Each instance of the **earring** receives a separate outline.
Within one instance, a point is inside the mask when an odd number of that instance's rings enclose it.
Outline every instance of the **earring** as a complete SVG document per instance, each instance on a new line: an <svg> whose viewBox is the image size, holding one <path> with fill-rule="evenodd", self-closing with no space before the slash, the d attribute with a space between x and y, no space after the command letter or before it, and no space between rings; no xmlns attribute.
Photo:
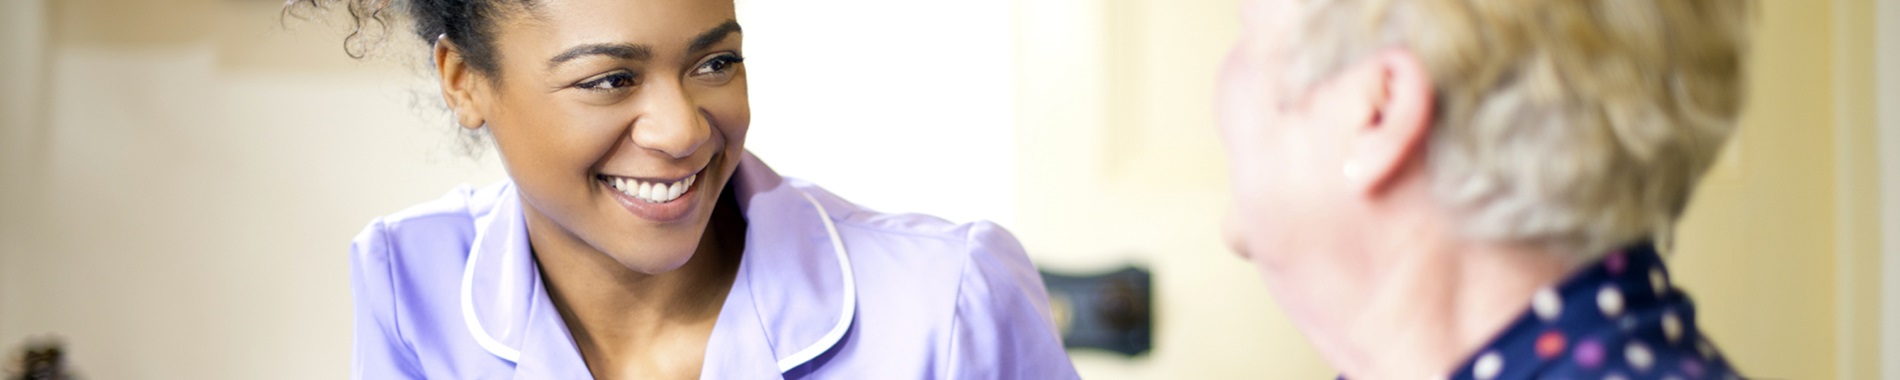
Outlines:
<svg viewBox="0 0 1900 380"><path fill-rule="evenodd" d="M1342 174L1348 181L1357 182L1361 180L1366 176L1365 169L1358 161L1354 160L1355 161L1349 161L1342 165Z"/></svg>

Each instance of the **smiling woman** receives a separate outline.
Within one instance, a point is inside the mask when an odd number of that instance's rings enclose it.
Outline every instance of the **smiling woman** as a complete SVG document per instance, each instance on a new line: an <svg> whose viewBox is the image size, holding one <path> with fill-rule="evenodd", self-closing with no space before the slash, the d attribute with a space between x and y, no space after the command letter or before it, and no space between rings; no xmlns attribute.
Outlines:
<svg viewBox="0 0 1900 380"><path fill-rule="evenodd" d="M345 43L351 56L363 56L377 26L406 21L431 49L443 97L460 127L491 133L511 180L484 188L457 188L442 198L375 220L355 239L352 263L356 310L356 378L1022 378L1051 379L1076 377L1048 318L1044 288L1015 238L989 222L956 225L930 216L881 214L858 207L806 182L781 177L743 148L750 120L740 24L729 1L491 0L293 0L286 10L347 6L358 27Z"/></svg>

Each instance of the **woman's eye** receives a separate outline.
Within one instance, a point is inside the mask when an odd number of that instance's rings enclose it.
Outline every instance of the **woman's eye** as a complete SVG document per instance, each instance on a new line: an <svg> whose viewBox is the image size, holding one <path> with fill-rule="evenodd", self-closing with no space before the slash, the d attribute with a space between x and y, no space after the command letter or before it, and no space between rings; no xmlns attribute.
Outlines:
<svg viewBox="0 0 1900 380"><path fill-rule="evenodd" d="M610 91L622 89L636 85L635 77L630 73L617 73L582 82L574 86L583 89L598 91Z"/></svg>
<svg viewBox="0 0 1900 380"><path fill-rule="evenodd" d="M703 76L724 74L729 72L736 65L744 61L743 57L733 54L723 54L707 60L699 66L693 71L692 75L697 76Z"/></svg>

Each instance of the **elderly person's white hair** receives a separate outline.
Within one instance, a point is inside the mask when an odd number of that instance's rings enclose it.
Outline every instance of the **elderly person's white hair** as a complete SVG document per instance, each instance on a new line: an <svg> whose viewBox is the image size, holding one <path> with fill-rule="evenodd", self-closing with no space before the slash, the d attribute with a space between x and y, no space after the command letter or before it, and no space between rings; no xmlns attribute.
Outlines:
<svg viewBox="0 0 1900 380"><path fill-rule="evenodd" d="M1691 192L1733 130L1743 100L1743 59L1750 0L1309 0L1303 3L1287 81L1299 94L1349 64L1386 48L1403 45L1419 58L1432 77L1437 103L1426 155L1435 197L1456 213L1471 238L1538 244L1586 261L1607 250L1646 237L1667 239Z"/></svg>

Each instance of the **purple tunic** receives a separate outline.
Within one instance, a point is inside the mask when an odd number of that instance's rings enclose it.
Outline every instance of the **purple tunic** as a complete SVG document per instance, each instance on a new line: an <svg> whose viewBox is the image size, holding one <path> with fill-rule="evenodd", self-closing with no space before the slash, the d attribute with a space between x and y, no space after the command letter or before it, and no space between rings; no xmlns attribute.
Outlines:
<svg viewBox="0 0 1900 380"><path fill-rule="evenodd" d="M956 224L928 216L882 214L853 205L809 183L781 177L747 152L733 180L739 206L749 223L742 264L707 344L702 379L812 378L817 379L1074 379L1076 374L1051 323L1044 286L1018 242L1005 229L988 222ZM549 298L529 247L520 201L511 182L481 188L459 187L440 199L374 220L354 239L351 261L355 308L354 378L413 378L474 379L571 379L591 377L562 319Z"/></svg>

